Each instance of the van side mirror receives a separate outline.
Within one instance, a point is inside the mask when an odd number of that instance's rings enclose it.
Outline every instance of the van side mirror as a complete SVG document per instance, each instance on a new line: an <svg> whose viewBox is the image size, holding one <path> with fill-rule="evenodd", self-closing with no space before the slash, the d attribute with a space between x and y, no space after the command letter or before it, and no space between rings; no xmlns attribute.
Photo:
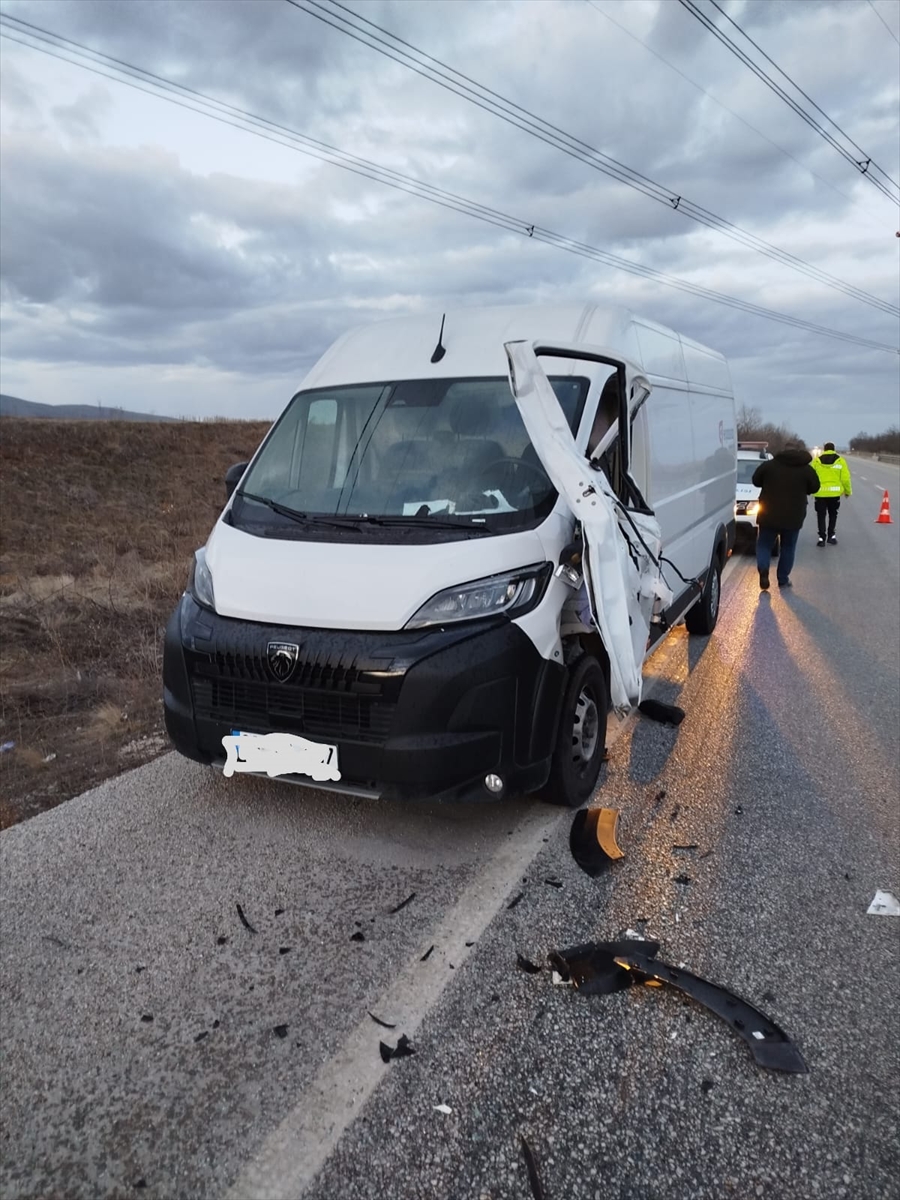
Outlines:
<svg viewBox="0 0 900 1200"><path fill-rule="evenodd" d="M225 475L225 484L226 498L230 499L245 471L248 465L248 461L233 464L227 471Z"/></svg>

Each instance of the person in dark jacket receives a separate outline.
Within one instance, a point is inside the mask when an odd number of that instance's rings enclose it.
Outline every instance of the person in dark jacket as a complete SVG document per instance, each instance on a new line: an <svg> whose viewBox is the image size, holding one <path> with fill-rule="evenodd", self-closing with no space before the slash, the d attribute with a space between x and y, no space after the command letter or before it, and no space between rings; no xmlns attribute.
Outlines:
<svg viewBox="0 0 900 1200"><path fill-rule="evenodd" d="M761 489L757 522L757 562L761 590L768 590L772 549L777 538L781 540L777 571L777 581L780 587L791 587L790 574L793 566L799 533L807 514L808 498L820 489L819 477L811 465L812 456L796 443L788 443L782 451L760 465L753 474L752 484Z"/></svg>

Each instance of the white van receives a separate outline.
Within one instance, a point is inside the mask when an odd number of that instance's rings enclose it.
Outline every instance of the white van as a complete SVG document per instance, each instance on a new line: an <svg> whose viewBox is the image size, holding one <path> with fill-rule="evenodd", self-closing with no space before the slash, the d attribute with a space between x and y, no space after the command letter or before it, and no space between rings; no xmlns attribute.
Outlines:
<svg viewBox="0 0 900 1200"><path fill-rule="evenodd" d="M166 629L164 697L167 729L178 751L203 763L359 794L401 798L499 798L540 791L556 802L577 807L592 795L599 778L610 706L623 714L640 700L642 662L664 633L684 617L690 632L710 634L717 619L721 570L734 542L735 416L730 374L722 355L616 307L547 307L470 309L383 321L345 333L318 361L250 461L227 472L228 503L195 561L187 588Z"/></svg>

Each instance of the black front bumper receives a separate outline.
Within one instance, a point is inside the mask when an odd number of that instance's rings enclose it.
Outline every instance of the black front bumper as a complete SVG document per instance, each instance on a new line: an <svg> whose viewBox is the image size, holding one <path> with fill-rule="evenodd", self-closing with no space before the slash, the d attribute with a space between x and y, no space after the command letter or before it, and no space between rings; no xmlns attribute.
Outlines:
<svg viewBox="0 0 900 1200"><path fill-rule="evenodd" d="M167 730L177 751L202 763L225 764L222 738L236 730L255 733L284 732L337 746L342 788L377 793L390 798L490 798L483 782L486 774L498 774L505 784L501 795L520 794L542 788L548 777L564 683L565 668L542 658L522 630L504 618L438 629L389 633L341 631L265 625L213 615L185 595L167 625L164 658L164 703ZM267 662L268 642L287 642L300 646L296 666L286 682L277 681ZM318 787L324 786L300 775L285 778Z"/></svg>

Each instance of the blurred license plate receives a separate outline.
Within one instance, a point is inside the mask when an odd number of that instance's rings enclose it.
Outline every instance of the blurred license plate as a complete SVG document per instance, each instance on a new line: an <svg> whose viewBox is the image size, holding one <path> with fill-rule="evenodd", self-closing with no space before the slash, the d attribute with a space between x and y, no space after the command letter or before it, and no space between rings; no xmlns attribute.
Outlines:
<svg viewBox="0 0 900 1200"><path fill-rule="evenodd" d="M336 746L311 741L298 735L282 733L257 734L233 730L231 735L221 738L227 757L223 772L227 777L237 772L263 772L271 778L286 774L304 774L317 781L338 781L341 777L338 767L338 750Z"/></svg>

